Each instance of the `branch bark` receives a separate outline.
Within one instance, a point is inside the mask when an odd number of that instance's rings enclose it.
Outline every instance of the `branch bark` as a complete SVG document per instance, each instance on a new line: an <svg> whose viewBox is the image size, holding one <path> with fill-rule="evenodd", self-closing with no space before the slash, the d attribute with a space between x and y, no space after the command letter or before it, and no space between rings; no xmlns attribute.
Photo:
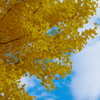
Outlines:
<svg viewBox="0 0 100 100"><path fill-rule="evenodd" d="M21 37L11 40L4 42L0 42L0 44L5 44L16 41L17 40L21 39L27 36L22 36L24 37Z"/></svg>

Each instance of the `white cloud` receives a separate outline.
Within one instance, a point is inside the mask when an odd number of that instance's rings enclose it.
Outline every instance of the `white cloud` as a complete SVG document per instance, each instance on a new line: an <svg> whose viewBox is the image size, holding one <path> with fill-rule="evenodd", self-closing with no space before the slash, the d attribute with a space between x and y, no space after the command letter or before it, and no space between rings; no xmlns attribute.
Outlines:
<svg viewBox="0 0 100 100"><path fill-rule="evenodd" d="M45 91L47 92L42 92L42 93L37 95L36 93L32 93L32 95L35 95L38 99L49 100L56 100L57 96L56 98L55 94L50 94L52 93Z"/></svg>
<svg viewBox="0 0 100 100"><path fill-rule="evenodd" d="M45 99L48 100L54 100L56 99L48 98L50 99Z"/></svg>
<svg viewBox="0 0 100 100"><path fill-rule="evenodd" d="M42 91L40 90L44 91L46 88L43 86L39 86L37 89L38 91Z"/></svg>
<svg viewBox="0 0 100 100"><path fill-rule="evenodd" d="M94 45L92 45L88 47L79 53L73 56L72 59L74 63L73 64L73 70L75 73L76 74L72 77L71 86L73 94L76 98L76 100L98 100L98 98L100 94L100 42L99 42Z"/></svg>
<svg viewBox="0 0 100 100"><path fill-rule="evenodd" d="M21 80L20 86L21 85L25 84L25 88L26 92L29 88L32 88L36 86L37 86L37 81L39 84L40 80L33 76L32 77L31 79L29 75L27 77L22 77Z"/></svg>
<svg viewBox="0 0 100 100"><path fill-rule="evenodd" d="M95 39L94 39L89 40L89 44L80 52L75 55L72 55L71 59L73 62L73 72L75 72L75 74L72 78L71 83L71 90L73 94L73 95L75 98L75 100L98 100L100 97L100 34L98 34ZM89 24L84 27L84 29L91 27L93 27L92 24L93 22L98 21L99 21L100 24L100 20L95 20L98 18L100 18L100 14L98 11L98 15L93 17L92 18L89 23ZM98 32L99 33L100 33L99 29ZM99 12L100 10L100 9L98 10Z"/></svg>
<svg viewBox="0 0 100 100"><path fill-rule="evenodd" d="M41 95L37 95L37 98L40 98L48 95L48 93L44 92L42 92Z"/></svg>

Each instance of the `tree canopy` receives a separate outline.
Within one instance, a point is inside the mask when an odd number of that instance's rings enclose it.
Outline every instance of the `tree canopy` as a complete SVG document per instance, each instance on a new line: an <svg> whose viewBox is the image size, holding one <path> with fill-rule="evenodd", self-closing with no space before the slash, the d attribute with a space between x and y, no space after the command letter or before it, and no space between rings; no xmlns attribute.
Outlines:
<svg viewBox="0 0 100 100"><path fill-rule="evenodd" d="M35 97L28 96L28 94L24 89L24 84L23 86L19 86L20 81L19 80L19 79L24 76L28 76L26 75L27 71L30 75L33 75L42 80L41 86L42 85L46 87L48 91L52 89L53 89L54 91L55 87L52 81L54 79L58 80L60 78L56 76L59 75L63 77L61 78L64 78L71 73L72 67L72 63L69 58L70 56L69 52L74 53L81 51L83 47L87 44L87 40L94 37L97 34L96 31L97 26L96 23L94 29L89 29L82 32L78 32L78 29L83 27L85 23L86 24L87 24L89 19L96 13L97 4L96 0L63 0L62 2L59 0L0 0L0 100L33 100L31 99ZM51 35L47 32L54 27L56 27L59 29L55 32L54 30ZM63 63L60 63L54 59L58 58ZM54 32L56 34L52 35Z"/></svg>

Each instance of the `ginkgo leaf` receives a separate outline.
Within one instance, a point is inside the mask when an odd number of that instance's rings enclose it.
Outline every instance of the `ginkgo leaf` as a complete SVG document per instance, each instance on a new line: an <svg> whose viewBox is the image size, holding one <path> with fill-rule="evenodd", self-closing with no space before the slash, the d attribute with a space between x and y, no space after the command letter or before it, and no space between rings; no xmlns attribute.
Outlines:
<svg viewBox="0 0 100 100"><path fill-rule="evenodd" d="M76 0L66 0L62 3L58 0L8 0L10 1L4 0L0 0L0 77L0 94L3 93L9 98L13 100L21 100L25 99L26 100L32 100L34 97L28 95L28 94L24 89L25 85L20 86L19 88L20 81L17 81L21 78L25 76L26 78L28 72L31 76L36 76L37 78L41 80L41 85L43 85L46 89L47 87L47 91L54 90L56 89L54 85L52 80L54 79L59 80L59 77L55 77L57 74L64 78L71 73L73 63L70 60L71 53L76 53L82 50L87 43L87 39L93 38L98 34L96 31L98 28L98 24L94 22L94 28L92 29L85 30L81 33L82 32L78 32L78 29L83 27L89 20L91 16L92 16L96 13L96 9L98 6L96 0L78 0L76 3ZM1 95L0 96L0 100L6 100ZM63 57L64 59L61 58Z"/></svg>

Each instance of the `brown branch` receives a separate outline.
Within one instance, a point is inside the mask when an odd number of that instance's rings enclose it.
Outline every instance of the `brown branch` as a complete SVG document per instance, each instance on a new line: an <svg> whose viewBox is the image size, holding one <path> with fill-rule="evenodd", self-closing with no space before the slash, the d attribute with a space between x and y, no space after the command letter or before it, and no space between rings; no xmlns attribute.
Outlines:
<svg viewBox="0 0 100 100"><path fill-rule="evenodd" d="M24 37L15 38L17 39L10 40L6 42L0 42L0 44L5 44L18 40L23 38L27 36L22 36Z"/></svg>

